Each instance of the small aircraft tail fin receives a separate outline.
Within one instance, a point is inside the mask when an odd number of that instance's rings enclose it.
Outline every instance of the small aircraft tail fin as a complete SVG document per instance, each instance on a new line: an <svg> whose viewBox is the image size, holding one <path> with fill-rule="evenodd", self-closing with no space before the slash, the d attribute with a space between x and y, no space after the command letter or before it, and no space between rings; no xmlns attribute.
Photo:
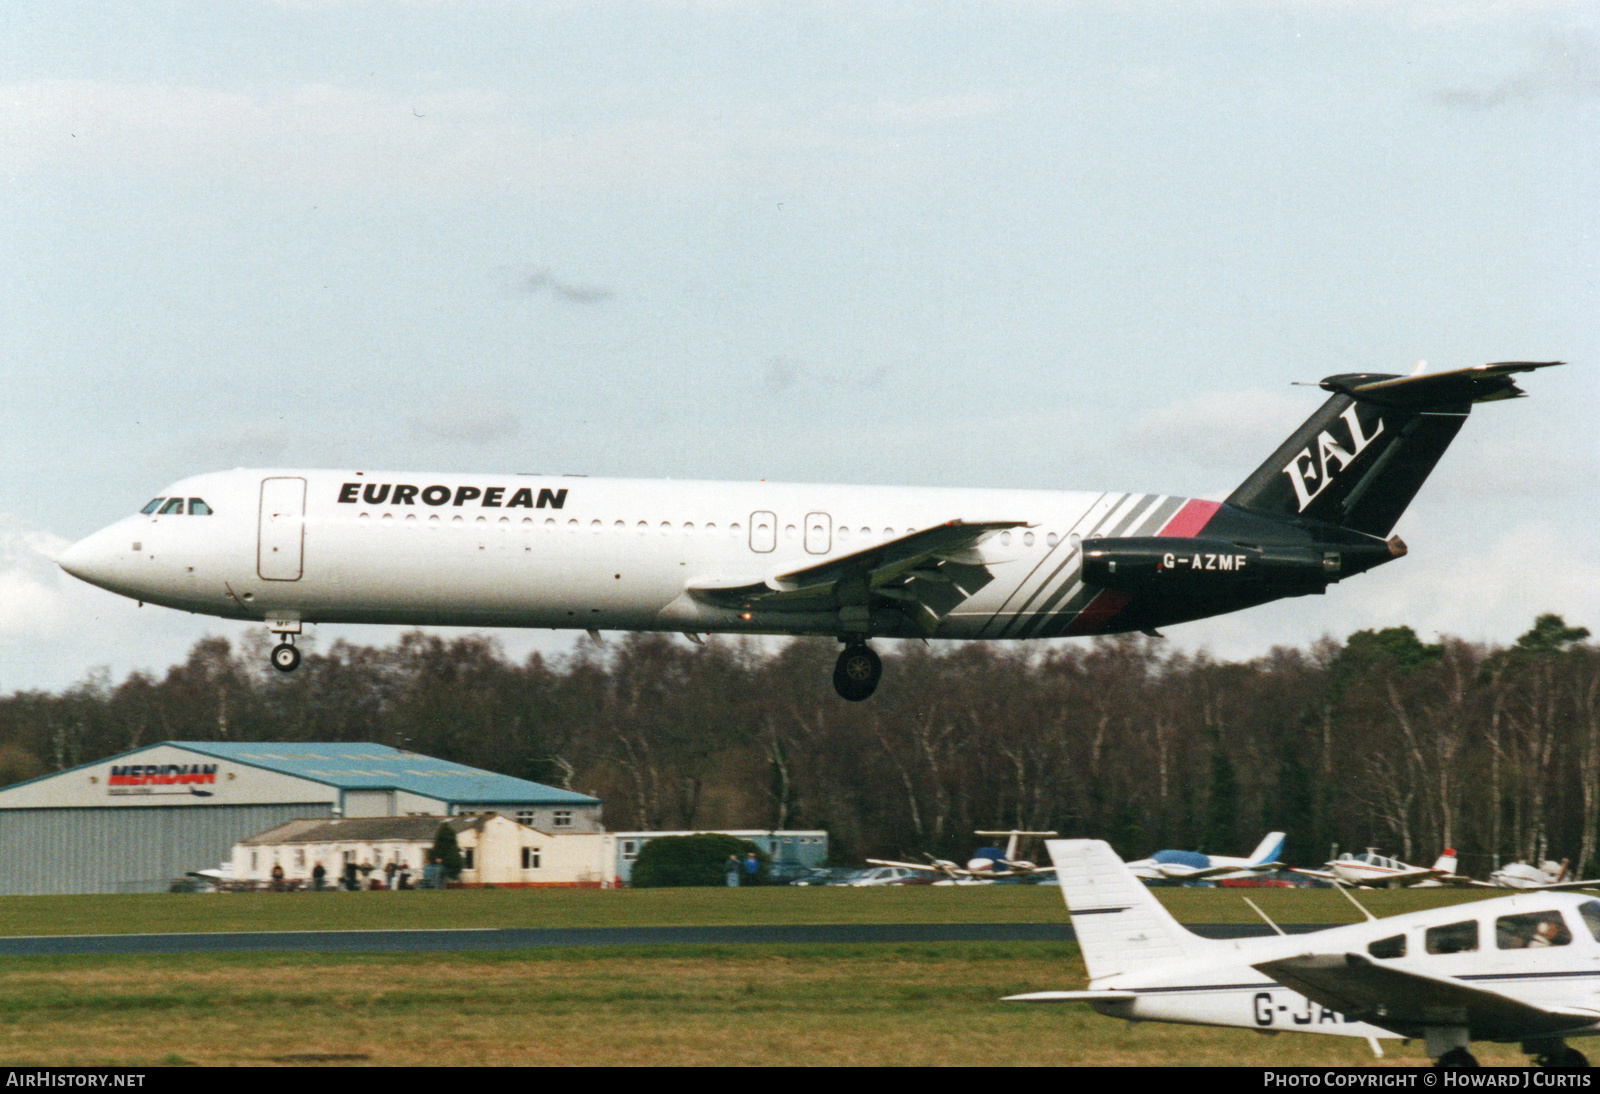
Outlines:
<svg viewBox="0 0 1600 1094"><path fill-rule="evenodd" d="M1194 955L1196 949L1217 944L1194 934L1177 922L1104 840L1049 840L1046 845L1056 869L1062 891L1091 982L1143 968L1175 962Z"/></svg>
<svg viewBox="0 0 1600 1094"><path fill-rule="evenodd" d="M1386 538L1465 421L1474 403L1521 397L1512 375L1562 363L1506 362L1429 375L1345 374L1325 378L1320 385L1333 396L1226 500L1230 506L1271 517L1314 520Z"/></svg>
<svg viewBox="0 0 1600 1094"><path fill-rule="evenodd" d="M1433 865L1433 870L1438 870L1450 875L1457 874L1458 859L1454 848L1446 848Z"/></svg>
<svg viewBox="0 0 1600 1094"><path fill-rule="evenodd" d="M1259 866L1280 861L1280 858L1286 838L1286 832L1269 832L1251 853L1249 860L1251 866Z"/></svg>

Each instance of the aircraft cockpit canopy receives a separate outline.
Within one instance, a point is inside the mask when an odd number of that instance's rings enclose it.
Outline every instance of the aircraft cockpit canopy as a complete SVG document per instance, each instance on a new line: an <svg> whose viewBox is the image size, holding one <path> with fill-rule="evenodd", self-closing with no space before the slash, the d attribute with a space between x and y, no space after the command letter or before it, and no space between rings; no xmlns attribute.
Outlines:
<svg viewBox="0 0 1600 1094"><path fill-rule="evenodd" d="M212 515L214 510L201 498L189 498L185 507L185 498L179 497L168 498L158 497L151 500L140 512L145 515L182 515L186 512L190 515Z"/></svg>

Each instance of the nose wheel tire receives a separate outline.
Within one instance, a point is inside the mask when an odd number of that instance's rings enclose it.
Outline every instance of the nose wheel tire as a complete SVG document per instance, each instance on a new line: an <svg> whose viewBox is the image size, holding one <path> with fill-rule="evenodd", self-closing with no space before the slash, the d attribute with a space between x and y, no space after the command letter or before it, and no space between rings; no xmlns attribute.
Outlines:
<svg viewBox="0 0 1600 1094"><path fill-rule="evenodd" d="M1479 1063L1466 1048L1457 1047L1450 1050L1436 1060L1434 1066L1436 1068L1479 1068Z"/></svg>
<svg viewBox="0 0 1600 1094"><path fill-rule="evenodd" d="M833 684L839 696L848 701L859 702L868 698L875 692L882 675L882 661L875 652L865 645L858 644L846 647L837 660L833 675Z"/></svg>
<svg viewBox="0 0 1600 1094"><path fill-rule="evenodd" d="M270 656L272 665L278 670L285 673L292 672L299 666L301 659L300 653L295 646L287 643L280 643L273 648Z"/></svg>

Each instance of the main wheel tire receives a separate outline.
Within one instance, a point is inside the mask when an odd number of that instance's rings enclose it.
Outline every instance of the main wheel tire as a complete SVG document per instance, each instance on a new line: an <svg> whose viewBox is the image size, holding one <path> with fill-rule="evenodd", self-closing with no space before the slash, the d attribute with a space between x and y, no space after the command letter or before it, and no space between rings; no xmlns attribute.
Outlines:
<svg viewBox="0 0 1600 1094"><path fill-rule="evenodd" d="M1588 1069L1590 1065L1586 1056L1575 1048L1568 1047L1560 1055L1557 1062L1553 1066L1569 1069Z"/></svg>
<svg viewBox="0 0 1600 1094"><path fill-rule="evenodd" d="M1436 1060L1433 1067L1440 1068L1479 1068L1479 1063L1465 1047L1458 1047L1450 1050Z"/></svg>
<svg viewBox="0 0 1600 1094"><path fill-rule="evenodd" d="M292 672L299 666L301 659L300 653L296 647L287 643L280 643L273 648L270 656L273 666L278 670L285 673Z"/></svg>
<svg viewBox="0 0 1600 1094"><path fill-rule="evenodd" d="M836 692L847 701L859 702L868 698L875 692L882 675L882 661L875 652L865 645L851 645L841 652L834 670L833 681Z"/></svg>

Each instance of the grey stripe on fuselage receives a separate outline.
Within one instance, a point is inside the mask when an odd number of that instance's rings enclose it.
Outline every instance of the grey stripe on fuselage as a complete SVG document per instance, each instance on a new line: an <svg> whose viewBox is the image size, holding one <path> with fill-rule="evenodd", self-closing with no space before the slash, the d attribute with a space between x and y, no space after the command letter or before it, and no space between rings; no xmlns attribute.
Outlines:
<svg viewBox="0 0 1600 1094"><path fill-rule="evenodd" d="M1096 517L1096 512L1111 494L1107 492L1101 494L1058 542L1056 546L1049 550L985 623L979 633L979 637L1003 637L1006 627L1018 616L1025 613L1027 609L1056 576L1076 558L1079 548L1073 541L1074 535L1081 539L1091 534L1123 504L1130 495L1121 495ZM1049 565L1058 552L1062 555L1061 560L1019 605L1013 609L1011 605L1025 592L1038 573ZM1095 523L1085 530L1084 523L1092 519ZM988 633L990 627L998 627L997 633L992 635Z"/></svg>
<svg viewBox="0 0 1600 1094"><path fill-rule="evenodd" d="M1026 622L1020 637L1057 637L1066 629L1098 591L1082 585L1081 568ZM1157 496L1151 504L1130 514L1106 534L1106 538L1148 535L1164 526L1187 500L1181 497Z"/></svg>
<svg viewBox="0 0 1600 1094"><path fill-rule="evenodd" d="M1124 494L1120 496L1086 529L1079 533L1081 522L1073 527L1073 533L1078 535L1080 544L1073 544L1071 535L1050 552L1051 556L1065 546L1064 556L1060 562L1020 605L1000 619L1001 629L998 637L1020 637L1013 631L1030 615L1030 609L1040 597L1045 596L1064 573L1069 581L1081 552L1081 540L1094 537L1126 510L1137 507L1147 495Z"/></svg>

